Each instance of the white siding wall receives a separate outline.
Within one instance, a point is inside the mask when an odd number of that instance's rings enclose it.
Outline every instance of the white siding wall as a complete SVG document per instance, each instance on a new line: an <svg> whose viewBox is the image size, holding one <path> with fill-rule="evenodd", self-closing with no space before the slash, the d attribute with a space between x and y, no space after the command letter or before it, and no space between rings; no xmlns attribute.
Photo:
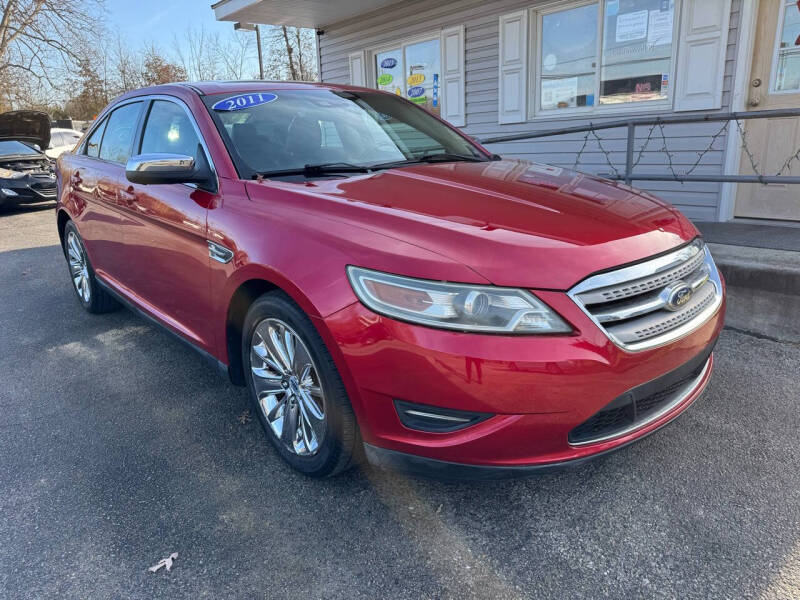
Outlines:
<svg viewBox="0 0 800 600"><path fill-rule="evenodd" d="M536 5L541 0L443 0L433 3L428 0L411 0L350 21L328 26L320 37L321 75L325 82L349 82L349 55L354 52L457 25L465 25L466 69L466 125L462 130L479 139L504 134L544 130L586 123L588 119L571 118L504 125L498 124L499 15ZM721 183L634 182L640 187L650 190L679 207L691 218L699 220L716 220ZM519 157L571 168L584 141L584 134L530 141L496 144L489 149L503 155ZM667 126L665 132L675 171L681 173L697 160L698 153L707 149L713 135L718 132L722 124L698 124L689 126ZM740 0L733 0L723 91L723 111L729 108L738 34ZM619 170L625 167L625 129L600 132L604 148L611 152L611 160ZM659 151L663 145L657 128L655 136L638 165L650 172L668 172L666 154ZM577 169L592 173L609 173L611 169L596 142L589 141ZM721 173L724 160L725 134L714 142L714 149L706 154L695 173ZM644 141L649 127L637 128L637 154ZM592 117L594 123L604 120ZM618 114L610 119L624 118Z"/></svg>

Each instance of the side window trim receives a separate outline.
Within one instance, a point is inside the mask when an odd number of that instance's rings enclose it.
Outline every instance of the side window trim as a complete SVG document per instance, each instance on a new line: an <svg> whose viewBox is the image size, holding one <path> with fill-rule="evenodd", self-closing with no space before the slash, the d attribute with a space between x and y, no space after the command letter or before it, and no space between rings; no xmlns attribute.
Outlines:
<svg viewBox="0 0 800 600"><path fill-rule="evenodd" d="M141 143L146 123L150 112L154 102L151 97L143 97L143 106L138 118L135 131L131 141L130 156L132 157L138 155L141 147Z"/></svg>
<svg viewBox="0 0 800 600"><path fill-rule="evenodd" d="M141 102L143 106L139 116L136 132L133 138L131 149L131 156L139 154L143 140L144 131L154 100L162 100L174 103L181 107L187 115L194 129L204 153L205 157L214 176L217 189L219 188L219 177L211 154L203 134L198 125L194 116L189 108L180 98L163 94L153 94L155 95L138 96L132 97L113 106L103 114L101 119L96 122L87 134L78 153L92 159L112 164L117 164L99 157L99 151L105 135L104 129L98 149L98 157L87 155L88 143L94 133L107 122L113 112L126 105L136 102ZM194 184L188 187L196 187Z"/></svg>
<svg viewBox="0 0 800 600"><path fill-rule="evenodd" d="M103 116L91 129L89 133L85 136L85 140L82 145L79 154L84 155L92 159L101 161L105 163L119 165L120 163L101 158L99 155L105 138L106 129L104 128L100 141L98 149L98 156L88 156L88 142L97 130L109 121L114 112L127 105L135 103L145 103L145 97L137 96L126 100L119 103L110 108ZM137 123L141 123L141 110L140 112ZM132 144L129 150L133 151L133 139Z"/></svg>
<svg viewBox="0 0 800 600"><path fill-rule="evenodd" d="M105 125L108 119L108 115L106 115L96 123L86 135L78 154L87 156L88 158L99 159L99 150L104 132ZM98 144L98 157L88 155L89 148L89 144L94 134L98 132L103 127L103 135L100 136L100 140Z"/></svg>

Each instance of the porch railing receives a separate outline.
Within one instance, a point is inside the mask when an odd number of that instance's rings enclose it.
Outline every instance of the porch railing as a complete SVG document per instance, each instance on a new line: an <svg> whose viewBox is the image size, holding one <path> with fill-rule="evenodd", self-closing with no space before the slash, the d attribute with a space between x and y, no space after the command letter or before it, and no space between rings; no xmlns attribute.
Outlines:
<svg viewBox="0 0 800 600"><path fill-rule="evenodd" d="M784 171L789 173L794 162L800 163L800 148L790 155L776 174L769 174L759 170L757 162L748 145L747 134L740 122L755 119L800 117L800 108L741 112L715 113L697 115L672 115L609 121L536 132L491 137L479 140L483 145L516 141L531 140L578 133L585 133L584 143L576 158L576 167L589 141L589 137L593 135L613 172L600 174L610 179L622 180L629 184L633 181L721 182L775 184L800 184L800 176L784 175ZM708 148L700 153L698 161L684 173L676 173L666 142L663 127L668 125L705 123L722 122L727 123L712 138ZM729 122L735 122L741 139L742 149L749 160L753 175L733 174L692 174L706 153L712 150L714 143L719 136L729 130ZM670 173L651 173L634 171L638 163L634 158L636 151L635 144L637 127L652 127L644 144L646 148L657 126L665 142L663 150L668 154ZM603 148L601 139L596 131L623 128L627 128L627 135L624 172L617 168L611 160L610 153ZM640 150L640 158L645 149Z"/></svg>

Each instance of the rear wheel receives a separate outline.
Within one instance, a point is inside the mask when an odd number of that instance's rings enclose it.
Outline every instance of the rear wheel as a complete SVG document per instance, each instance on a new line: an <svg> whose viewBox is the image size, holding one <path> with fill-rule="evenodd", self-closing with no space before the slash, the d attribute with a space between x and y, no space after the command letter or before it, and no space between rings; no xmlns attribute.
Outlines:
<svg viewBox="0 0 800 600"><path fill-rule="evenodd" d="M97 281L82 240L73 221L68 221L65 226L63 242L65 253L74 290L83 308L91 313L98 314L112 311L120 307L115 299L102 288Z"/></svg>
<svg viewBox="0 0 800 600"><path fill-rule="evenodd" d="M300 472L313 477L324 477L336 474L350 467L357 442L356 422L344 386L328 351L307 315L285 295L279 292L270 292L256 300L247 313L243 334L242 355L246 378L256 411L270 441L284 460Z"/></svg>

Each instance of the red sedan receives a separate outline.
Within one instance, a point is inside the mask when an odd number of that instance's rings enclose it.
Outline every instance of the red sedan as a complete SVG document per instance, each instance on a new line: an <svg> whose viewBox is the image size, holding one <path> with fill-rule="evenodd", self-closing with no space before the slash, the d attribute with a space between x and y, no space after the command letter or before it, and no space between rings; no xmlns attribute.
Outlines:
<svg viewBox="0 0 800 600"><path fill-rule="evenodd" d="M124 94L102 113L76 150L59 159L58 227L78 301L91 313L103 313L123 304L143 314L194 347L238 384L246 386L269 439L284 460L308 476L330 476L347 468L363 452L373 464L448 478L502 477L565 465L624 446L673 420L699 396L712 374L712 349L724 322L724 284L695 227L674 208L647 193L580 173L493 155L457 130L400 97L362 88L315 84L239 82L165 85Z"/></svg>

